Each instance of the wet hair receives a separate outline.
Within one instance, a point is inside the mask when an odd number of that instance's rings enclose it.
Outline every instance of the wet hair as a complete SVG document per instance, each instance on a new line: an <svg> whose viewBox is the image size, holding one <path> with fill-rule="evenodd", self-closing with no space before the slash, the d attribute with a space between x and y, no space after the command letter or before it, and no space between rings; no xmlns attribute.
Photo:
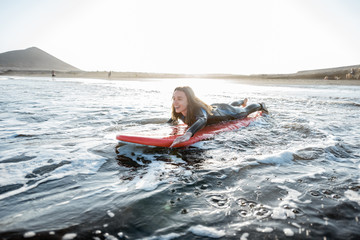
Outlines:
<svg viewBox="0 0 360 240"><path fill-rule="evenodd" d="M187 115L184 120L185 123L190 126L196 121L196 114L202 107L208 114L212 115L212 107L201 100L197 97L191 87L187 86L184 86L180 87L176 87L174 91L180 91L184 92L187 98L188 103L187 110ZM174 106L172 106L172 117L171 117L173 121L177 122L178 120L182 115L181 113L177 113L175 110Z"/></svg>

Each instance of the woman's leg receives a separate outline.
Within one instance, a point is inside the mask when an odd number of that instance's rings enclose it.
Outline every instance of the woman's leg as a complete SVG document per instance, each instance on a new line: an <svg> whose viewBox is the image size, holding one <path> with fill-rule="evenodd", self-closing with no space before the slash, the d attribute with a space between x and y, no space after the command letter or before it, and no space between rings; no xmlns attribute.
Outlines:
<svg viewBox="0 0 360 240"><path fill-rule="evenodd" d="M251 104L245 107L237 107L227 104L212 104L215 110L213 116L217 118L219 120L220 118L222 122L223 121L238 119L242 119L245 118L250 114L257 111L262 111L262 112L267 114L268 113L264 103L259 103L261 104Z"/></svg>
<svg viewBox="0 0 360 240"><path fill-rule="evenodd" d="M249 114L256 111L261 111L265 114L269 114L268 110L265 104L265 103L261 102L263 103L255 104L253 104L249 105L245 108L247 113Z"/></svg>
<svg viewBox="0 0 360 240"><path fill-rule="evenodd" d="M261 104L251 104L249 105L244 108L237 108L237 114L236 118L241 119L246 117L250 114L254 112L262 110L262 108Z"/></svg>
<svg viewBox="0 0 360 240"><path fill-rule="evenodd" d="M263 108L262 107L261 104L260 104L254 103L256 104L251 104L247 106L244 108L247 114L248 115L254 112L259 111Z"/></svg>
<svg viewBox="0 0 360 240"><path fill-rule="evenodd" d="M241 106L242 107L246 107L248 100L246 97L245 99L237 101L232 102L230 105L233 106L237 107Z"/></svg>

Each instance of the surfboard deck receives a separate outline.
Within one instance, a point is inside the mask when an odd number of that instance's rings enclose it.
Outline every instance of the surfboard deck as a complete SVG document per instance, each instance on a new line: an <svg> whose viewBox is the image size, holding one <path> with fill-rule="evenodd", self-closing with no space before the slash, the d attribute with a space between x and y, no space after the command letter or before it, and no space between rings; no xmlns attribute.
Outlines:
<svg viewBox="0 0 360 240"><path fill-rule="evenodd" d="M195 133L188 141L180 143L174 146L176 148L188 146L200 141L208 139L219 133L224 132L232 131L240 128L248 126L251 122L255 121L258 117L262 115L262 112L257 112L243 119L228 121L210 125L207 126ZM121 141L140 144L145 145L163 147L170 147L173 142L178 136L183 135L186 131L187 127L184 123L173 128L173 132L167 136L162 137L158 137L148 136L120 134L116 136L116 139Z"/></svg>

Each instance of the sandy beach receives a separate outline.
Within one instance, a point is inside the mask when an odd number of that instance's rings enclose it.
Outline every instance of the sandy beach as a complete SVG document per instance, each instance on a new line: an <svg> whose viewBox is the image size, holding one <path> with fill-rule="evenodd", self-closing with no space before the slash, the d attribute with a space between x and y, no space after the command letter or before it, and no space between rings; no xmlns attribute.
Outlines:
<svg viewBox="0 0 360 240"><path fill-rule="evenodd" d="M55 78L85 78L96 79L119 80L125 80L144 81L160 79L179 79L177 78L212 79L227 80L245 84L260 85L349 85L360 86L360 80L352 79L338 79L340 80L330 79L326 80L317 78L312 78L308 76L304 78L297 78L293 75L249 75L251 76L243 75L219 74L174 74L152 73L130 72L111 72L110 77L108 72L103 71L93 72L77 71L79 72L65 72L57 71ZM19 76L42 77L51 77L51 71L16 71L7 71L0 73L0 76Z"/></svg>

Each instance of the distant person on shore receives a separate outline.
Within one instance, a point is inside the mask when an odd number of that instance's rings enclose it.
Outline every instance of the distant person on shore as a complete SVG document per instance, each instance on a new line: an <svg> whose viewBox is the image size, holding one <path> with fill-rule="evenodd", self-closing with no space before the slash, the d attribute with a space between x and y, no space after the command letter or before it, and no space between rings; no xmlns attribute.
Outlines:
<svg viewBox="0 0 360 240"><path fill-rule="evenodd" d="M56 75L54 70L53 69L51 74L53 78L54 77L56 76Z"/></svg>
<svg viewBox="0 0 360 240"><path fill-rule="evenodd" d="M112 72L110 70L108 73L108 78L112 78L111 77Z"/></svg>
<svg viewBox="0 0 360 240"><path fill-rule="evenodd" d="M185 134L176 138L171 146L171 147L183 142L187 141L198 131L207 125L212 124L219 123L219 122L245 118L250 114L257 111L261 111L264 113L268 114L268 111L264 103L254 104L247 105L248 98L228 104L224 104L224 103L208 105L195 96L195 94L191 88L187 86L175 88L172 99L172 116L168 123L178 123L179 119L186 123L189 127Z"/></svg>
<svg viewBox="0 0 360 240"><path fill-rule="evenodd" d="M351 67L350 73L351 77L354 77L355 75L355 70L352 68Z"/></svg>

